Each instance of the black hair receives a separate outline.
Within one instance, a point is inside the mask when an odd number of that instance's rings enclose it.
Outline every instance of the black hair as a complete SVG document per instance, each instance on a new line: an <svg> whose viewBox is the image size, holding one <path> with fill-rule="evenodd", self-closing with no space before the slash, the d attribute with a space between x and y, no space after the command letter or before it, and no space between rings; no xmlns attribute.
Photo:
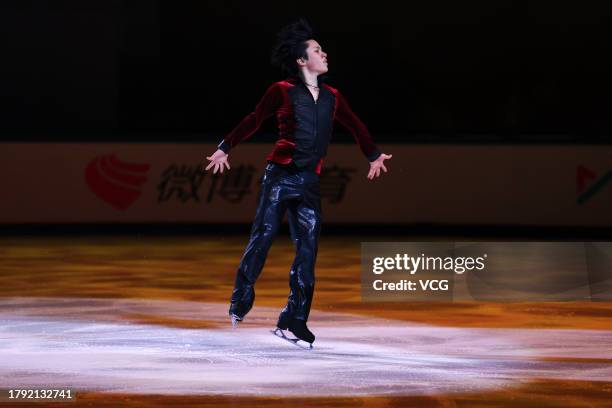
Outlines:
<svg viewBox="0 0 612 408"><path fill-rule="evenodd" d="M297 76L299 71L296 60L300 58L307 60L308 58L306 51L308 45L306 41L314 38L313 31L309 23L305 19L301 18L300 19L282 28L277 34L277 41L272 50L271 60L272 64L282 69L285 73L293 76Z"/></svg>

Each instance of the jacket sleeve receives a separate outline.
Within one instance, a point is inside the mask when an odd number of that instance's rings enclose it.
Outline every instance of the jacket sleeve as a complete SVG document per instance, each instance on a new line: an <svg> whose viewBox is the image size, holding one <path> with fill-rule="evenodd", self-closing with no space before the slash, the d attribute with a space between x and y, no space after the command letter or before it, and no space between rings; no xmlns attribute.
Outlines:
<svg viewBox="0 0 612 408"><path fill-rule="evenodd" d="M259 129L263 121L273 115L282 102L282 90L278 84L274 82L267 90L259 102L256 106L254 111L247 115L221 142L217 147L226 153L229 153L230 149L248 138Z"/></svg>
<svg viewBox="0 0 612 408"><path fill-rule="evenodd" d="M354 138L363 153L369 161L375 161L381 154L374 143L371 136L363 122L359 119L351 109L348 103L342 94L338 90L336 93L337 101L337 105L335 117L341 125L348 129Z"/></svg>

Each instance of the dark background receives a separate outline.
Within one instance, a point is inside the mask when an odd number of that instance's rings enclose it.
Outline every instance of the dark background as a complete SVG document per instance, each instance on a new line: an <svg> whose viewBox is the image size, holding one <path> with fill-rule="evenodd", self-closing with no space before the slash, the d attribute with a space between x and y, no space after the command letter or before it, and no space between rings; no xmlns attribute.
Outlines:
<svg viewBox="0 0 612 408"><path fill-rule="evenodd" d="M378 141L409 142L413 141L531 143L610 143L611 67L609 12L600 2L435 1L399 3L395 1L353 2L290 2L118 0L14 2L0 4L0 29L4 44L0 72L2 140L97 141L217 141L251 111L269 84L284 77L268 62L277 29L301 16L307 17L318 33L316 37L330 57L329 83L342 91ZM264 126L258 140L269 138L275 129L273 119Z"/></svg>

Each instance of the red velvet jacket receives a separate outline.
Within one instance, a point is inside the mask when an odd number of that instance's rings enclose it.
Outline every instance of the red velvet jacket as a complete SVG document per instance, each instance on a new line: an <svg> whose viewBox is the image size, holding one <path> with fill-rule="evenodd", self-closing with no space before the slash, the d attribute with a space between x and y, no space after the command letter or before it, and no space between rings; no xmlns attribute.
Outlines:
<svg viewBox="0 0 612 408"><path fill-rule="evenodd" d="M286 80L273 83L267 90L253 112L247 115L223 140L218 147L226 153L239 143L249 138L261 125L264 120L275 114L278 122L279 136L271 153L267 156L267 160L281 164L299 163L311 161L317 174L319 174L331 135L334 119L350 131L365 156L371 161L376 160L380 155L365 125L352 111L346 100L338 90L326 84L320 85L319 98L315 102L310 92L299 78L289 78Z"/></svg>

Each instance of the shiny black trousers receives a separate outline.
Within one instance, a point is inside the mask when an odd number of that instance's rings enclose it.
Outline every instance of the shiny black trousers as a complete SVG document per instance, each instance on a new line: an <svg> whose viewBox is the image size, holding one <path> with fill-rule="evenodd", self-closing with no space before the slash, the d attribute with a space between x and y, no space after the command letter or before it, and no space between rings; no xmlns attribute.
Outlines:
<svg viewBox="0 0 612 408"><path fill-rule="evenodd" d="M262 270L269 250L286 212L291 234L296 248L296 253L289 277L290 290L286 307L281 312L287 317L307 321L314 293L315 279L314 269L316 260L321 224L321 205L319 177L314 171L299 170L294 166L285 166L269 163L262 178L256 214L251 231L250 239L238 268L233 292L231 298L230 312L242 318L249 312L255 299L254 285Z"/></svg>

